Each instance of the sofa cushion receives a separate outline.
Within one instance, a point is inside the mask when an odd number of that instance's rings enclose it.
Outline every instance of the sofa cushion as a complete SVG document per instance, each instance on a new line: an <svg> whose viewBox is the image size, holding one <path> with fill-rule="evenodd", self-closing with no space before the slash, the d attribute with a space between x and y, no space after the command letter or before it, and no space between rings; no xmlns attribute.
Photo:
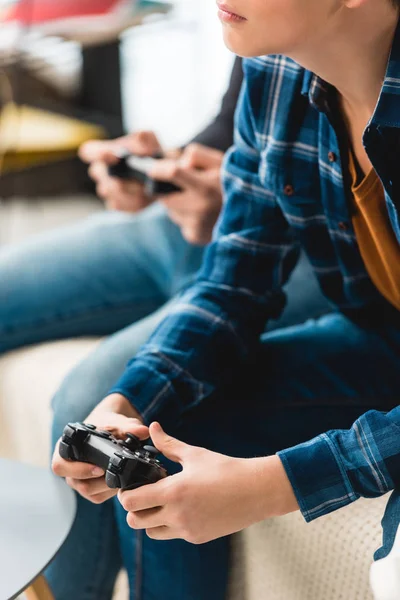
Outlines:
<svg viewBox="0 0 400 600"><path fill-rule="evenodd" d="M61 341L31 347L9 353L0 359L0 456L40 465L48 464L50 452L51 399L62 380L72 366L85 357L99 342L93 339L80 339L72 341Z"/></svg>

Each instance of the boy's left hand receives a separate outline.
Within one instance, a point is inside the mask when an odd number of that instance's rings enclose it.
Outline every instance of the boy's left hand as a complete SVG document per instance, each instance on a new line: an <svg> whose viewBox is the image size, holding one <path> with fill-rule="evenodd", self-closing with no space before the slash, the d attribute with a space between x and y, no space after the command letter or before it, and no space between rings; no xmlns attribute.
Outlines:
<svg viewBox="0 0 400 600"><path fill-rule="evenodd" d="M158 482L132 491L120 491L118 497L123 507L128 511L127 522L132 529L144 529L150 538L160 540L180 538L197 545L236 532L264 519L297 510L298 505L282 464L277 456L252 459L241 459L225 456L199 447L191 446L167 435L158 423L153 423L150 428L150 434L154 444L166 457L181 464L183 468L181 472Z"/></svg>

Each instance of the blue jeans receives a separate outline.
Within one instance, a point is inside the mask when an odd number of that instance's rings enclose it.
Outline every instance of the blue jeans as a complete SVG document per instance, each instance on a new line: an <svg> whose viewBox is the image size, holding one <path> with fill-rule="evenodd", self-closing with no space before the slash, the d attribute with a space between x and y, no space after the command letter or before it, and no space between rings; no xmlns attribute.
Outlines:
<svg viewBox="0 0 400 600"><path fill-rule="evenodd" d="M91 218L79 225L47 234L22 245L0 251L0 274L4 283L0 295L0 351L51 339L84 335L110 335L103 343L68 375L54 399L53 443L57 440L67 421L84 419L104 396L123 370L126 363L146 340L167 310L166 304L191 279L201 262L202 250L187 244L159 206L155 206L140 215L103 214ZM373 406L386 408L384 395L364 376L374 372L374 381L386 380L388 389L398 389L399 380L393 380L396 369L393 364L399 339L394 336L392 345L384 339L391 333L363 331L340 315L330 315L320 320L289 327L292 323L301 323L309 316L318 316L329 309L319 292L308 266L303 263L296 271L288 287L289 305L281 320L271 325L264 339L264 352L244 374L242 395L236 389L209 401L186 417L179 429L170 432L186 440L233 455L248 456L270 453L309 438L327 429L349 426L358 416ZM96 507L79 497L77 520L66 543L46 573L57 600L110 599L117 571L125 563L129 576L132 600L194 600L205 598L220 600L224 599L229 559L229 542L223 539L201 546L192 546L183 542L156 542L127 528L124 511L115 500ZM393 516L400 513L395 503ZM243 412L243 397L247 402Z"/></svg>
<svg viewBox="0 0 400 600"><path fill-rule="evenodd" d="M189 282L202 262L202 248L188 245L180 234L179 230L168 218L161 206L155 205L137 215L118 213L100 213L78 224L42 234L18 245L2 248L0 252L0 352L33 343L69 337L111 334L149 315L160 307Z"/></svg>

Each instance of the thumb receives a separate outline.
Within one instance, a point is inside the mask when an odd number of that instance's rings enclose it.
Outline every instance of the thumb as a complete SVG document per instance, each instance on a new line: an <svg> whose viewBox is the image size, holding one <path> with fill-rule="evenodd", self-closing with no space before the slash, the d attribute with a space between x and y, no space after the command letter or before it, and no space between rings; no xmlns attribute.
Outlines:
<svg viewBox="0 0 400 600"><path fill-rule="evenodd" d="M157 137L154 132L150 131L139 131L138 133L128 136L126 146L132 153L147 155L153 155L157 153L162 151L161 145Z"/></svg>
<svg viewBox="0 0 400 600"><path fill-rule="evenodd" d="M78 151L78 155L81 160L86 163L91 163L95 161L105 162L107 164L115 164L118 160L117 151L121 149L125 149L132 153L143 155L152 155L161 150L160 144L156 136L153 132L141 131L140 132L128 135L112 140L90 140L82 144Z"/></svg>
<svg viewBox="0 0 400 600"><path fill-rule="evenodd" d="M177 463L183 464L185 456L189 447L188 445L166 434L159 423L155 422L150 425L150 436L155 447L167 458Z"/></svg>
<svg viewBox="0 0 400 600"><path fill-rule="evenodd" d="M201 169L205 170L218 168L221 167L224 155L221 151L200 144L194 143L186 147L181 157L180 162L182 167L188 169Z"/></svg>
<svg viewBox="0 0 400 600"><path fill-rule="evenodd" d="M149 173L152 178L163 181L168 181L173 182L185 189L203 190L205 187L204 173L191 169L182 167L180 161L177 161L169 159L163 159L155 162Z"/></svg>
<svg viewBox="0 0 400 600"><path fill-rule="evenodd" d="M79 149L78 154L79 158L84 162L89 164L95 161L99 161L111 164L118 162L118 158L115 153L117 149L121 147L121 144L117 145L115 141L103 141L94 140L83 143Z"/></svg>

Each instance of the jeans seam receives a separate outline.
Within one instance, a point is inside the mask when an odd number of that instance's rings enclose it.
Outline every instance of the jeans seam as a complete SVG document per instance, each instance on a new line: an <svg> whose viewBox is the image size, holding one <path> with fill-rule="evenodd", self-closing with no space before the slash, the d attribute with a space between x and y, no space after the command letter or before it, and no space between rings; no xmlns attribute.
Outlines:
<svg viewBox="0 0 400 600"><path fill-rule="evenodd" d="M136 537L136 557L135 564L136 568L135 587L135 600L142 600L143 578L143 538L144 532L138 529Z"/></svg>
<svg viewBox="0 0 400 600"><path fill-rule="evenodd" d="M89 308L83 311L73 313L56 314L51 318L45 319L39 319L35 321L35 325L26 325L22 324L17 326L7 327L3 328L0 333L9 337L17 336L22 332L29 334L37 330L50 325L64 323L72 320L76 323L87 321L94 317L98 317L105 313L108 314L112 311L114 313L121 313L134 307L148 307L150 303L147 299L140 302L135 302L110 306L105 305ZM166 298L160 298L160 307L168 300Z"/></svg>
<svg viewBox="0 0 400 600"><path fill-rule="evenodd" d="M101 528L101 535L98 536L98 546L97 544L98 551L98 555L99 559L95 561L97 567L95 573L95 577L92 579L99 585L93 585L93 580L91 585L88 586L86 593L88 600L98 600L102 598L102 594L104 590L104 580L102 576L107 570L107 565L103 565L101 562L101 558L103 554L102 549L104 547L105 533L104 528Z"/></svg>

